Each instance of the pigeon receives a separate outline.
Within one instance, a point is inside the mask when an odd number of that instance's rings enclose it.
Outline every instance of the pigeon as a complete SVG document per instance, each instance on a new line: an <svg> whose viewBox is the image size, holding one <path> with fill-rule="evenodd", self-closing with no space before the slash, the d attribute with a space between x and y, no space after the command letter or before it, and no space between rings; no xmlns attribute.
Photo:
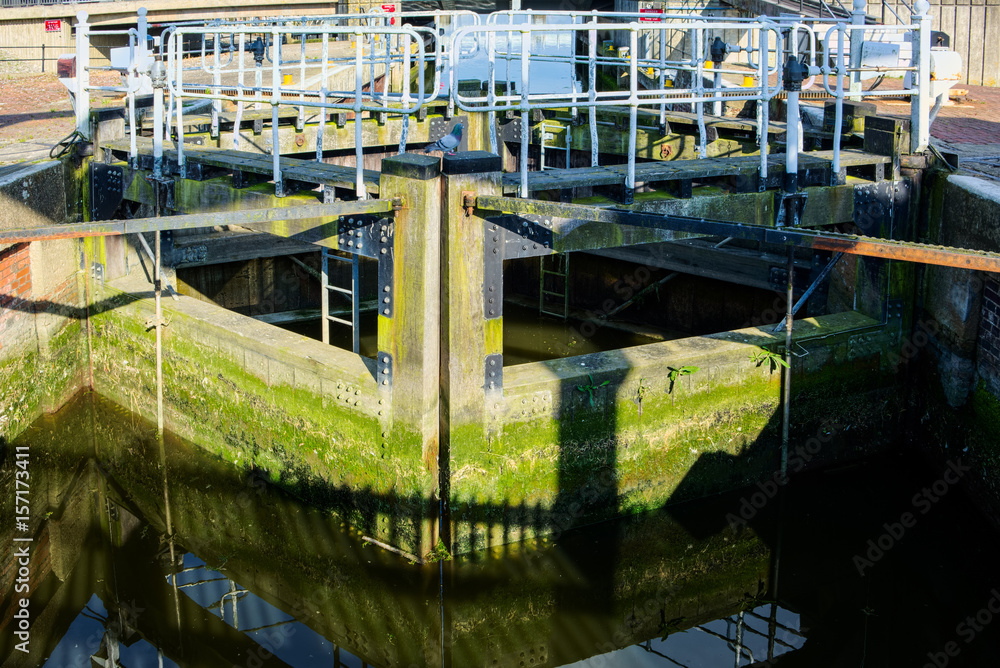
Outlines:
<svg viewBox="0 0 1000 668"><path fill-rule="evenodd" d="M457 123L451 133L443 137L439 140L427 146L422 150L426 153L437 151L441 151L453 156L462 139L463 127L461 123Z"/></svg>

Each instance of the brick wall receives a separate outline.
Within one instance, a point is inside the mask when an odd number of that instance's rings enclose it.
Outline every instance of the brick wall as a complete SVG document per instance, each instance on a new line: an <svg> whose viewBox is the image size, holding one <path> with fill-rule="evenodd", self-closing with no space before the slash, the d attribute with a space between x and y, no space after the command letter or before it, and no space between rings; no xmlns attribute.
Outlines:
<svg viewBox="0 0 1000 668"><path fill-rule="evenodd" d="M7 348L20 349L34 333L31 277L30 270L29 243L14 245L0 251L0 350Z"/></svg>
<svg viewBox="0 0 1000 668"><path fill-rule="evenodd" d="M1000 282L996 278L992 278L987 281L984 289L982 317L980 326L979 347L979 373L994 392L1000 394Z"/></svg>

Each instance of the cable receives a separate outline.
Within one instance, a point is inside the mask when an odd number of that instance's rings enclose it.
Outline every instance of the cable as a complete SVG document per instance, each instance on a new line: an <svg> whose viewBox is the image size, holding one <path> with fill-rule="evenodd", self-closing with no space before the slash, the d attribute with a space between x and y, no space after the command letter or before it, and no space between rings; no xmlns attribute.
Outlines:
<svg viewBox="0 0 1000 668"><path fill-rule="evenodd" d="M66 155L75 144L86 143L86 140L78 130L74 129L72 133L63 138L52 147L49 154L50 159L59 159ZM62 147L57 154L56 151L58 147ZM78 137L80 139L74 139Z"/></svg>
<svg viewBox="0 0 1000 668"><path fill-rule="evenodd" d="M941 160L948 169L953 172L958 170L958 166L952 166L932 143L928 143L931 150L938 159Z"/></svg>

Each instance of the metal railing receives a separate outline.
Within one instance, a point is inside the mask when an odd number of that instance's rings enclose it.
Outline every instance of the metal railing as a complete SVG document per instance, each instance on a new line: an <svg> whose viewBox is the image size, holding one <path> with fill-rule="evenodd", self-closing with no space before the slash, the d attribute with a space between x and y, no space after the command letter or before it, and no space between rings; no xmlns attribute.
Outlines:
<svg viewBox="0 0 1000 668"><path fill-rule="evenodd" d="M3 61L8 62L41 62L41 73L45 72L45 66L46 62L51 62L58 61L60 55L69 50L65 47L42 44L38 45L18 46L0 46L0 54L4 55ZM26 50L39 52L39 57L18 57L10 58L6 57L7 53L13 50L23 51ZM50 50L50 55L46 56L46 50ZM58 54L53 56L52 53Z"/></svg>
<svg viewBox="0 0 1000 668"><path fill-rule="evenodd" d="M650 22L648 14L599 12L496 12L483 21L469 13L446 12L336 15L330 17L174 25L164 30L158 59L165 66L162 86L168 96L166 112L155 124L154 139L176 132L177 163L184 176L185 103L201 101L211 105L211 131L217 135L222 101L237 105L234 141L238 148L241 115L247 106L271 108L271 148L276 189L282 195L278 125L280 107L295 107L300 129L307 109L319 112L315 159L323 159L324 124L329 110L351 111L357 121L365 114L384 114L403 118L400 152L405 151L409 116L439 98L450 108L488 114L490 151L498 152L497 112L520 116L520 193L527 197L532 111L558 109L588 116L592 166L599 165L598 109L622 110L629 118L626 187L634 190L639 109L659 114L662 127L670 105L685 105L696 114L699 156L707 157L706 115L720 114L722 102L756 102L761 189L768 173L769 102L779 93L787 94L789 119L799 118L797 87L819 86L836 101L836 129L842 126L844 100L904 95L911 98L912 151L924 150L928 146L931 99L929 3L918 0L912 22L904 25L865 25L864 0L855 1L851 21L794 17L738 19L662 13ZM140 12L138 27L127 31L91 31L81 11L77 28L77 52L85 62L91 34L128 34L131 51L124 86L112 89L126 92L134 119L134 94L150 60L144 10ZM911 64L888 67L863 66L860 59L862 40L886 34L904 35L915 47ZM915 84L909 90L860 90L863 74L910 71ZM786 126L785 171L796 175L801 132L793 119ZM91 91L84 61L79 80L78 131L88 133L87 91ZM362 123L354 122L357 197L364 199ZM839 178L841 131L833 132L833 179ZM602 86L598 74L602 69L628 86ZM806 80L790 86L786 81L793 61ZM726 83L724 77L752 77L752 84L741 87ZM458 84L471 78L485 89L471 93ZM348 77L348 83L330 83L334 70ZM184 45L193 41L202 45L192 58ZM561 68L564 75L556 81L544 74ZM425 90L425 76L433 70L432 84ZM155 153L162 156L161 139ZM610 48L616 41L628 46ZM390 83L397 72L399 85Z"/></svg>
<svg viewBox="0 0 1000 668"><path fill-rule="evenodd" d="M7 8L15 8L39 6L48 6L68 4L78 4L98 2L119 1L121 0L0 0L0 7Z"/></svg>

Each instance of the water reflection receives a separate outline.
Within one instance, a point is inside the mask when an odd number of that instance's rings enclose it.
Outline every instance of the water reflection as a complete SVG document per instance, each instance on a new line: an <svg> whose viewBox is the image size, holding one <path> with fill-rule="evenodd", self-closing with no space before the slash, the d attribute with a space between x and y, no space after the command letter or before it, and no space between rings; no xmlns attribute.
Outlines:
<svg viewBox="0 0 1000 668"><path fill-rule="evenodd" d="M850 558L886 517L898 516L897 502L921 477L894 462L837 474L819 474L792 488L784 532L781 592L772 592L776 504L765 507L748 527L734 530L723 519L740 506L741 494L727 495L563 534L558 540L501 546L444 563L418 564L372 546L346 525L275 490L260 472L243 471L167 434L164 447L174 537L169 536L155 428L118 407L82 394L66 409L33 425L19 442L30 443L37 502L33 507L36 545L32 595L32 654L13 652L10 598L0 613L0 657L13 666L427 666L664 666L861 665L922 665L921 658L954 637L954 625L989 599L998 542L959 494L948 497L865 578L856 575ZM997 628L986 627L951 665L986 665L1000 645Z"/></svg>

